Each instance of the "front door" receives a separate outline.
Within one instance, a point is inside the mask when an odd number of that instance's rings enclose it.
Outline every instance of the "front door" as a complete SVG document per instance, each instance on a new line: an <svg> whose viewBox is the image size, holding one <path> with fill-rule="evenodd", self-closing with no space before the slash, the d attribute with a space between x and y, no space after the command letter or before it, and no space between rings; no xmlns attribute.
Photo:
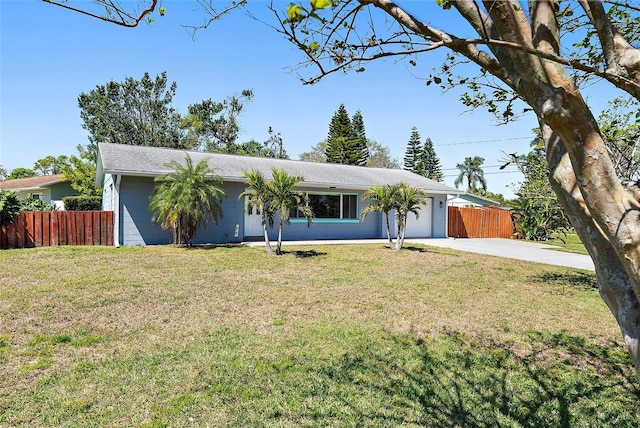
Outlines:
<svg viewBox="0 0 640 428"><path fill-rule="evenodd" d="M263 236L262 217L261 213L255 205L252 209L251 213L245 212L245 222L244 233L245 237L250 236Z"/></svg>

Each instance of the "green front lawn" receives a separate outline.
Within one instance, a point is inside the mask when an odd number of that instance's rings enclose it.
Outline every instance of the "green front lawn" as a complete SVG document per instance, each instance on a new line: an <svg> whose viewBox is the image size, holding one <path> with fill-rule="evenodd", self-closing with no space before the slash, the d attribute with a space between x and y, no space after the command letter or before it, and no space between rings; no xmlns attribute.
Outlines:
<svg viewBox="0 0 640 428"><path fill-rule="evenodd" d="M567 234L566 236L562 235L559 237L563 240L555 239L549 242L550 245L558 246L558 250L573 253L583 254L587 255L588 253L580 240L576 234Z"/></svg>
<svg viewBox="0 0 640 428"><path fill-rule="evenodd" d="M266 256L263 248L227 247L180 249L166 246L124 248L66 247L0 251L0 426L268 426L287 427L310 426L573 426L639 426L638 386L615 321L599 297L592 273L409 244L407 249L396 253L378 245L333 245L310 247L285 247L283 257Z"/></svg>

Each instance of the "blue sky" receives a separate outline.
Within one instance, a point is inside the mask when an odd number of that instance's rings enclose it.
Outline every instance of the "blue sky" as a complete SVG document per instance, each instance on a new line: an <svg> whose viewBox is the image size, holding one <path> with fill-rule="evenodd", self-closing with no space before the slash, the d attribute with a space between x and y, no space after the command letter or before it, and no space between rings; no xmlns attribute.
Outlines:
<svg viewBox="0 0 640 428"><path fill-rule="evenodd" d="M536 122L532 115L508 126L496 126L491 116L481 111L467 113L454 93L443 94L433 85L428 87L417 75L427 76L438 63L438 53L411 70L392 60L369 64L365 73L332 75L313 86L304 86L289 69L303 58L300 52L275 31L237 11L196 36L194 41L180 24L198 24L205 18L195 1L165 1L166 16L133 29L119 27L37 1L19 0L1 0L0 7L1 68L0 73L0 165L8 170L18 167L31 168L35 161L48 155L75 154L77 145L89 142L76 104L79 95L111 80L122 81L126 77L140 78L145 71L154 76L164 71L178 85L174 106L184 114L188 105L209 98L221 100L246 88L254 89L255 97L245 108L240 118L242 129L239 141L266 140L269 125L282 135L287 152L294 158L327 137L329 120L342 102L350 113L362 112L368 137L390 148L393 156L402 160L412 127L416 125L423 139L430 136L443 166L446 184L452 185L456 175L455 166L467 156L485 157L485 171L489 191L512 196L510 184L522 180L518 172L499 172L497 166L504 152L527 152ZM271 20L264 1L252 1L252 12ZM274 3L284 11L289 1Z"/></svg>

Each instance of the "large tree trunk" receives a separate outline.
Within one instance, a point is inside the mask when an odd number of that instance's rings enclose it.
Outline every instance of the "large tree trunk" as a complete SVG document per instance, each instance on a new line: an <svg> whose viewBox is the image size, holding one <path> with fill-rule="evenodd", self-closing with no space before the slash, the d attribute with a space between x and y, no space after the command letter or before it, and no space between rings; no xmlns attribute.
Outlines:
<svg viewBox="0 0 640 428"><path fill-rule="evenodd" d="M568 216L593 259L602 297L616 318L640 379L640 306L638 302L640 291L640 204L620 183L610 159L597 123L574 81L562 64L531 53L525 50L491 47L502 68L502 73L495 74L514 90L537 114L543 124L552 185ZM560 56L560 33L553 1L530 2L530 17L515 2L484 0L491 19L491 26L473 10L463 8L470 3L456 2L467 16L475 19L480 35L484 31L525 48L555 56ZM585 11L590 7L584 2Z"/></svg>
<svg viewBox="0 0 640 428"><path fill-rule="evenodd" d="M543 135L547 148L547 158L550 170L550 182L567 215L594 262L600 294L619 324L625 343L632 357L635 366L637 378L640 378L640 305L632 287L631 280L620 259L616 250L595 222L584 202L580 189L577 184L570 158L563 143L558 136L547 127L543 127Z"/></svg>

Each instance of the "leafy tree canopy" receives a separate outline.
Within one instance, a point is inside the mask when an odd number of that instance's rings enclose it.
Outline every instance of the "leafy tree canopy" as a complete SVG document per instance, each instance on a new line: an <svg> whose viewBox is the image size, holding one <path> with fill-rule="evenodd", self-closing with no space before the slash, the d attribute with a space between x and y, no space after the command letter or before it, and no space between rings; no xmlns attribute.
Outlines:
<svg viewBox="0 0 640 428"><path fill-rule="evenodd" d="M68 165L69 159L67 155L62 155L55 157L50 155L38 160L34 164L33 169L37 175L50 175L61 174L65 165Z"/></svg>
<svg viewBox="0 0 640 428"><path fill-rule="evenodd" d="M70 183L71 187L82 195L89 196L102 196L102 189L95 187L96 165L96 157L97 153L90 150L81 145L77 145L78 155L72 155L69 159L68 163L62 167L62 173L65 179Z"/></svg>
<svg viewBox="0 0 640 428"><path fill-rule="evenodd" d="M638 111L640 104L637 100L626 98L617 98L609 102L609 108L601 113L598 120L603 137L614 167L619 178L624 181L630 181L637 182L640 178L640 115Z"/></svg>
<svg viewBox="0 0 640 428"><path fill-rule="evenodd" d="M515 164L524 176L524 181L519 184L516 193L517 198L513 202L513 208L519 212L516 221L518 231L524 239L539 241L546 241L561 234L565 235L570 228L570 224L548 180L549 171L540 135L537 131L538 136L532 143L534 149L525 155L510 154L504 167L509 164Z"/></svg>
<svg viewBox="0 0 640 428"><path fill-rule="evenodd" d="M299 153L299 160L304 161L320 163L325 163L327 160L326 156L327 144L326 140L324 140L311 147L310 151L306 152Z"/></svg>
<svg viewBox="0 0 640 428"><path fill-rule="evenodd" d="M401 167L399 161L391 156L389 147L383 145L374 140L368 139L367 142L367 148L369 155L366 165L368 167L397 169Z"/></svg>
<svg viewBox="0 0 640 428"><path fill-rule="evenodd" d="M28 178L36 176L36 174L34 170L27 168L19 167L13 169L6 178L8 180L18 179L23 178Z"/></svg>
<svg viewBox="0 0 640 428"><path fill-rule="evenodd" d="M147 146L202 150L235 153L235 145L240 128L238 119L243 107L243 103L252 99L253 91L249 89L243 90L239 96L229 96L222 103L209 99L188 106L188 113L183 117L172 105L177 89L177 83L173 82L169 84L166 71L152 78L147 72L138 80L128 76L121 82L111 81L79 96L78 101L84 128L89 132L89 152L95 152L99 142Z"/></svg>
<svg viewBox="0 0 640 428"><path fill-rule="evenodd" d="M244 106L243 102L249 102L254 96L252 89L244 89L239 96L234 95L227 97L223 102L217 102L210 99L188 106L188 113L182 120L181 125L186 133L183 145L188 148L192 148L212 152L237 153L236 142L240 131L239 116Z"/></svg>
<svg viewBox="0 0 640 428"><path fill-rule="evenodd" d="M171 104L178 85L174 82L168 85L167 74L164 72L154 78L145 72L140 81L128 76L121 82L111 81L79 96L78 101L84 128L89 132L90 150L95 152L99 142L160 147L187 148L181 138L180 131L181 116Z"/></svg>

